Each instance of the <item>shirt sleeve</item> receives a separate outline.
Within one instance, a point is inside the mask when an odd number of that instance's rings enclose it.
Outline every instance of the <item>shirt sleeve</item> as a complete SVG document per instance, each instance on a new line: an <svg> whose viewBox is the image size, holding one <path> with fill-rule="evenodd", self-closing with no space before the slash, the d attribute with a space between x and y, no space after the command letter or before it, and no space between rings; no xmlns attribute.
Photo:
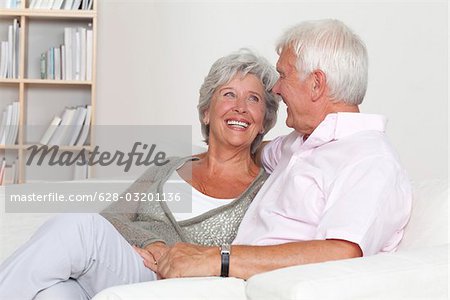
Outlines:
<svg viewBox="0 0 450 300"><path fill-rule="evenodd" d="M277 165L280 159L282 153L283 145L284 145L287 138L287 136L280 136L274 139L263 148L261 158L262 165L266 171L267 173L271 174Z"/></svg>
<svg viewBox="0 0 450 300"><path fill-rule="evenodd" d="M345 168L334 181L326 201L324 213L318 225L317 239L340 239L359 244L364 256L375 254L386 248L394 249L399 242L403 233L403 229L409 219L411 208L412 196L410 182L404 170L394 160L384 157L371 157L363 160Z"/></svg>

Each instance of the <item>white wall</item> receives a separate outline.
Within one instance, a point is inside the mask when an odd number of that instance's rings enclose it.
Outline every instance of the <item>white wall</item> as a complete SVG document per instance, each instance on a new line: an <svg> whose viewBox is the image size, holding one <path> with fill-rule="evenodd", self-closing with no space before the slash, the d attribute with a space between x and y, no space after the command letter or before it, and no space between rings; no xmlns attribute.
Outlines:
<svg viewBox="0 0 450 300"><path fill-rule="evenodd" d="M363 112L386 114L389 118L388 133L410 174L414 180L432 177L447 177L448 157L447 49L448 35L447 21L448 13L447 1L382 1L378 2L360 1L352 3L345 1L330 1L319 3L315 1L300 1L230 2L208 1L196 2L104 0L99 3L98 88L97 124L192 124L194 143L200 143L201 137L196 108L199 88L212 63L218 58L242 47L249 47L259 52L275 64L277 59L274 46L277 39L285 29L303 20L326 18L336 18L343 21L357 32L367 44L370 62L368 92L362 108ZM280 108L279 121L269 137L290 132L284 125L285 107L282 103Z"/></svg>

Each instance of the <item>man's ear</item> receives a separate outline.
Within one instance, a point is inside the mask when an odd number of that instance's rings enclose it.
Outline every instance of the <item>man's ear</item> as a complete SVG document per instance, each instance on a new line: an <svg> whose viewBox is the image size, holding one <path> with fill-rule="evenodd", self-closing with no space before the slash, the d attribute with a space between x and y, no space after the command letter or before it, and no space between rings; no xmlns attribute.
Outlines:
<svg viewBox="0 0 450 300"><path fill-rule="evenodd" d="M311 93L313 102L314 101L316 101L322 97L326 91L327 87L327 85L326 74L321 70L315 70L311 73L312 81L312 86Z"/></svg>

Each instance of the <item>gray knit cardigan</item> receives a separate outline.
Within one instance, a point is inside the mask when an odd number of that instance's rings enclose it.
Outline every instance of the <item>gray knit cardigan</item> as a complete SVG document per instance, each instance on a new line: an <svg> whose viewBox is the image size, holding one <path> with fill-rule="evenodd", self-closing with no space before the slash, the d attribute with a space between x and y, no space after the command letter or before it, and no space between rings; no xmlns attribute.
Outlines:
<svg viewBox="0 0 450 300"><path fill-rule="evenodd" d="M101 215L111 222L114 226L130 244L144 247L153 242L162 241L169 245L179 242L186 242L209 246L215 246L232 242L236 235L238 227L249 205L269 175L262 168L258 175L246 190L236 199L230 203L207 212L193 218L177 222L167 205L165 201L158 201L140 202L120 200L114 203L101 212ZM151 167L130 186L124 193L163 193L163 186L173 172L187 161L198 159L194 157L177 158L170 158L166 165L158 167Z"/></svg>

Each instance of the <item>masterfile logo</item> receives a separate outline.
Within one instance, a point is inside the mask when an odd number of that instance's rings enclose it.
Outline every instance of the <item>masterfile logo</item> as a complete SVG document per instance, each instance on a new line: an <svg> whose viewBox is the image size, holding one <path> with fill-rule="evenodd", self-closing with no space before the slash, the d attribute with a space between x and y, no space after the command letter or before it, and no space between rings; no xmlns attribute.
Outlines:
<svg viewBox="0 0 450 300"><path fill-rule="evenodd" d="M118 150L113 153L109 152L110 151L101 152L99 146L95 146L92 152L85 149L83 149L77 153L70 151L60 151L59 146L55 145L50 147L46 145L34 145L27 148L31 152L26 164L28 166L32 165L34 160L37 159L37 165L41 167L44 162L47 155L50 158L45 162L50 166L58 165L61 166L84 165L95 166L93 165L107 166L113 164L117 164L117 166L124 166L124 172L128 172L132 165L141 166L149 166L153 164L157 166L162 166L168 163L167 157L165 151L156 151L157 145L155 144L150 145L139 142L135 142L132 147L131 151L127 153Z"/></svg>

